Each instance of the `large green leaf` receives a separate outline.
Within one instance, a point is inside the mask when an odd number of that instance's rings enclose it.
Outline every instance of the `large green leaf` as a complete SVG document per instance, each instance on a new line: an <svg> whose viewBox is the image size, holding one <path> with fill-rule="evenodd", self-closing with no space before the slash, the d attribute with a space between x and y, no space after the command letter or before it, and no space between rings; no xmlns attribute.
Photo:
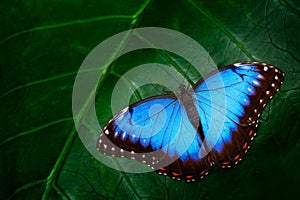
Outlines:
<svg viewBox="0 0 300 200"><path fill-rule="evenodd" d="M300 180L299 166L300 146L299 140L300 128L300 107L299 103L300 91L300 39L299 35L300 21L300 4L296 1L279 0L275 1L262 0L230 1L200 1L192 0L162 1L156 0L140 1L136 0L100 1L67 0L55 1L21 1L12 0L1 3L0 60L0 150L0 193L1 199L162 199L221 199L244 198L251 199L260 197L279 198L300 193L297 187ZM155 173L131 174L114 170L104 165L94 158L85 148L77 135L72 116L72 90L77 71L84 59L93 48L108 37L127 29L147 26L170 28L186 34L193 38L205 48L218 66L246 60L263 61L277 66L285 72L285 81L279 93L267 106L262 114L258 134L249 152L238 166L228 170L214 169L204 180L190 184L173 180ZM123 73L137 65L153 62L163 63L178 69L189 65L177 56L170 53L157 50L145 50L130 53L107 67L105 77L100 81L96 104L98 113L101 124L106 122L112 117L109 109L110 99L102 93L110 95L113 85ZM156 90L145 88L138 93L135 100L155 94ZM199 79L199 75L189 74L188 78L193 81Z"/></svg>

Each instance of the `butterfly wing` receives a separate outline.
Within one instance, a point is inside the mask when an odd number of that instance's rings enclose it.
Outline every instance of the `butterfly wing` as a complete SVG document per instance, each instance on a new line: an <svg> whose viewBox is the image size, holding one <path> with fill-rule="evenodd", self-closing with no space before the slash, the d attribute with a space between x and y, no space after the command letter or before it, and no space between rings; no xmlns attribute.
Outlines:
<svg viewBox="0 0 300 200"><path fill-rule="evenodd" d="M120 157L125 157L130 159L134 159L146 164L153 169L158 170L159 173L170 176L177 179L181 179L192 180L203 177L210 167L209 163L206 155L202 156L199 152L202 142L195 129L190 122L186 113L184 106L182 106L174 95L159 96L151 97L131 105L120 112L110 120L103 130L98 140L97 147L98 151L108 155Z"/></svg>
<svg viewBox="0 0 300 200"><path fill-rule="evenodd" d="M278 90L284 79L284 73L275 67L264 63L254 62L246 62L242 63L238 63L227 66L217 71L213 72L204 78L205 81L201 80L194 85L196 104L200 117L206 144L214 146L210 153L210 157L213 163L221 167L229 167L241 160L243 156L247 151L251 142L256 134L256 129L258 125L258 119L268 100L272 98Z"/></svg>

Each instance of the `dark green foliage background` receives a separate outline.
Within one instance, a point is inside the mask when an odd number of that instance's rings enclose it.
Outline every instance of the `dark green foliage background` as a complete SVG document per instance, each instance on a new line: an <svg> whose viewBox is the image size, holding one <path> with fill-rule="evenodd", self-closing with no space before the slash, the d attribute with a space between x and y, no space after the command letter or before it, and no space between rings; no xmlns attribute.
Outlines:
<svg viewBox="0 0 300 200"><path fill-rule="evenodd" d="M255 0L206 1L190 0L165 1L153 0L146 1L136 0L94 1L72 0L51 1L41 0L31 0L23 1L11 0L1 2L0 13L0 142L0 199L199 199L252 199L261 197L282 198L300 194L298 187L300 179L299 161L300 153L299 135L300 131L300 36L300 2L295 0ZM258 134L249 152L238 166L228 170L214 169L204 180L190 184L175 181L155 173L137 174L130 174L113 170L100 163L87 152L76 133L71 112L72 90L77 71L84 59L93 48L108 37L127 29L146 26L165 27L185 33L200 43L208 52L219 67L236 62L254 60L266 62L277 66L285 72L286 78L281 90L267 106L262 114ZM164 63L170 66L187 67L185 61L170 53L154 50L130 53L108 67L106 75L99 84L99 94L96 99L99 122L104 123L111 119L109 96L99 95L105 93L110 94L114 84L122 74L137 65L152 62ZM156 94L146 86L136 94L135 100ZM193 81L199 80L200 76L189 73L188 78Z"/></svg>

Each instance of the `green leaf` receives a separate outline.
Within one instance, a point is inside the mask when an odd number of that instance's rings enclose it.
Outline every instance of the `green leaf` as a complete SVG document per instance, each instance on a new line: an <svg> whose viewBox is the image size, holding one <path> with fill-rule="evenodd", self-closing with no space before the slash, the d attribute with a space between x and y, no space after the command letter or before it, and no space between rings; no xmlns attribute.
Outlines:
<svg viewBox="0 0 300 200"><path fill-rule="evenodd" d="M293 194L299 194L297 186L300 179L299 167L300 145L299 141L300 125L300 82L300 39L299 35L300 21L300 5L298 1L279 0L275 1L259 0L233 1L160 0L92 1L75 0L47 1L18 1L12 0L1 3L0 60L0 190L1 199L193 199L252 199L261 197L276 198L285 198ZM167 177L157 175L155 172L140 174L132 174L114 170L97 161L85 148L77 135L72 116L72 91L77 72L82 62L92 49L107 38L127 29L150 26L169 28L183 33L191 37L203 46L219 67L239 61L255 60L273 64L285 72L285 81L280 91L266 107L262 115L257 136L243 161L231 169L213 169L205 179L191 184L175 181ZM100 122L103 126L112 116L110 109L110 94L114 85L124 73L138 65L153 62L163 63L183 72L190 81L194 82L202 77L189 71L189 65L185 60L171 53L153 49L129 53L104 69L106 73L99 83L96 101L96 107ZM160 88L148 86L136 92L132 102L155 94Z"/></svg>

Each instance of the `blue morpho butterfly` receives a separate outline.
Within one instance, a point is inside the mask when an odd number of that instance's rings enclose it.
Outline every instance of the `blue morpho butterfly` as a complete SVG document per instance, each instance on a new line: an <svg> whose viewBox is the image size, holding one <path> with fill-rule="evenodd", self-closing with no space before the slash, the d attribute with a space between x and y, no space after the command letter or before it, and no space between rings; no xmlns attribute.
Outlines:
<svg viewBox="0 0 300 200"><path fill-rule="evenodd" d="M108 155L133 159L145 163L160 174L166 175L178 180L184 179L188 182L203 178L214 165L223 168L230 167L238 163L247 151L251 142L256 134L256 130L258 126L258 119L268 100L272 98L279 89L284 79L284 73L274 66L258 62L244 62L229 65L210 73L196 83L192 89L180 86L180 94L154 96L137 102L122 110L110 120L101 133L97 143L97 150ZM221 108L220 100L226 100L226 107ZM215 78L221 76L222 83ZM208 91L207 85L211 86ZM155 105L160 105L155 109ZM214 134L219 134L217 138ZM215 96L214 100L211 96Z"/></svg>

